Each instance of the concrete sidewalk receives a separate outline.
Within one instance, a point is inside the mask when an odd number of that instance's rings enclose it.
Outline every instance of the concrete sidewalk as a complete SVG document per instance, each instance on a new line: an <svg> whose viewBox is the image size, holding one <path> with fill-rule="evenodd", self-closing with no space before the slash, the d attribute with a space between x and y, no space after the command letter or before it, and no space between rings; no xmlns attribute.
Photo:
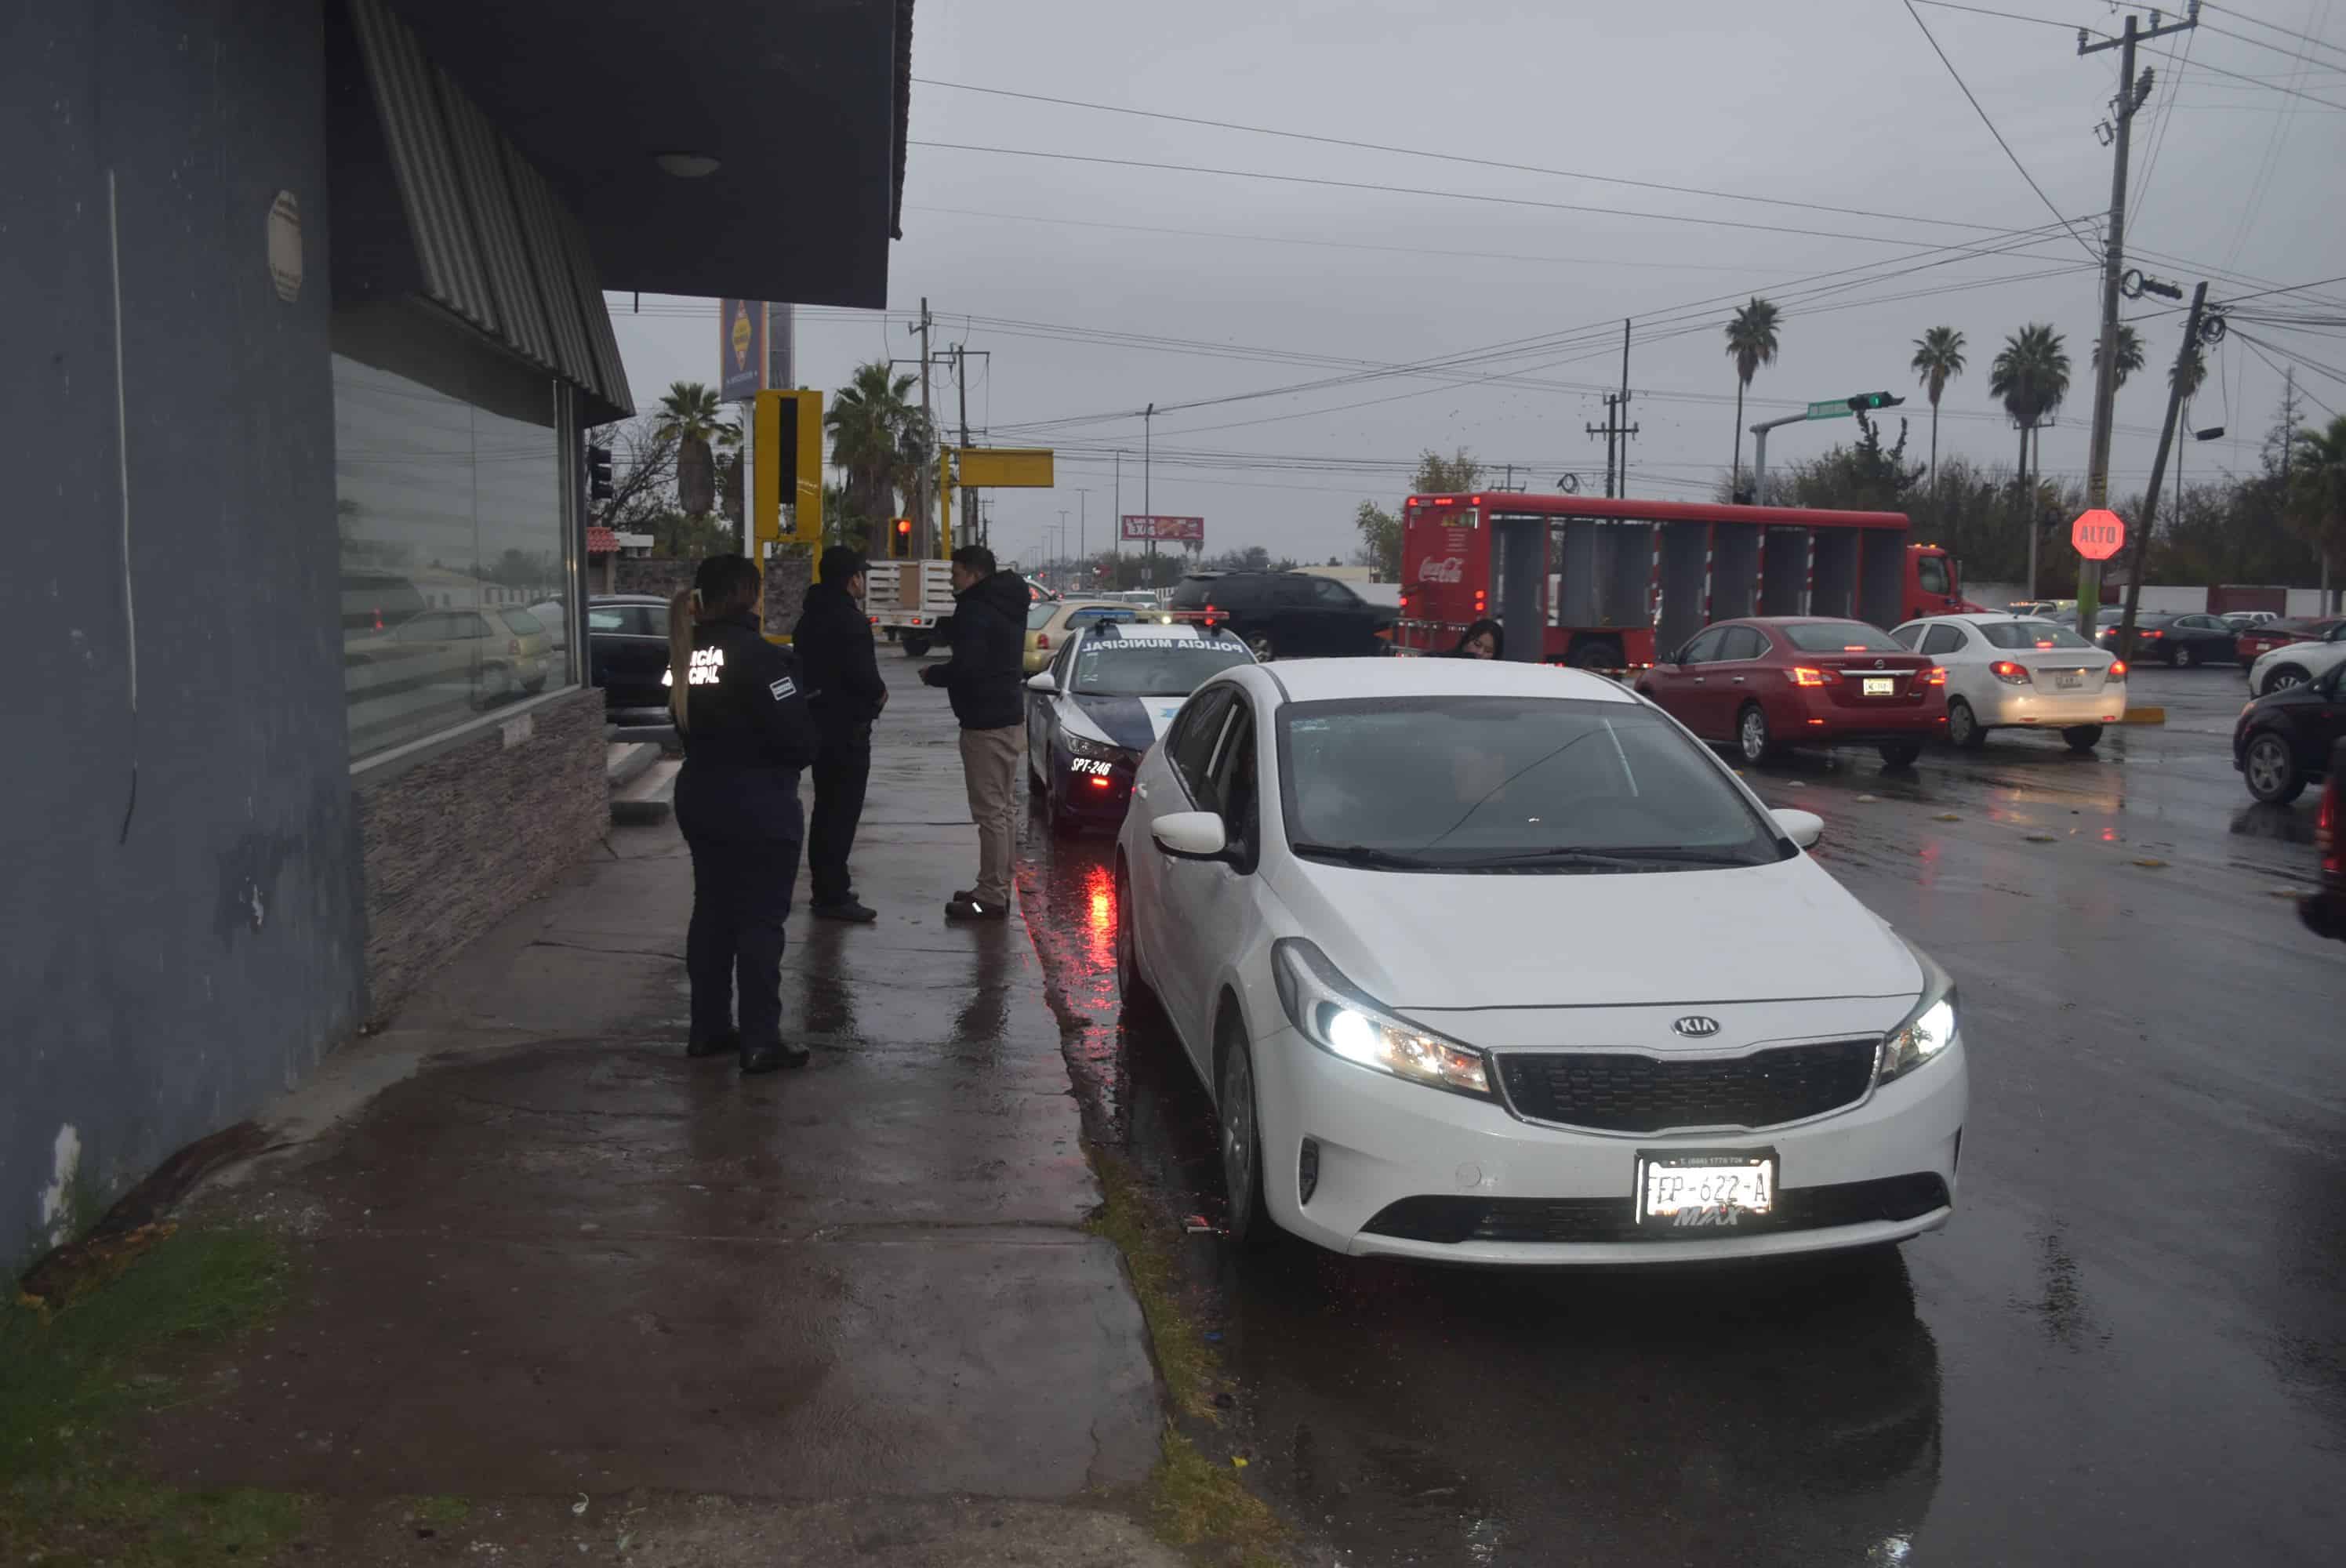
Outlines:
<svg viewBox="0 0 2346 1568"><path fill-rule="evenodd" d="M1141 1318L1111 1244L1079 1228L1099 1197L1078 1143L1079 1118L1025 923L957 929L942 920L944 898L974 871L976 852L945 705L895 660L855 872L879 924L847 929L792 914L784 1021L816 1054L807 1071L742 1080L729 1059L688 1062L682 948L690 866L672 825L616 829L608 848L427 983L385 1033L352 1045L267 1119L280 1148L209 1198L289 1220L299 1236L303 1287L278 1327L208 1369L218 1395L157 1415L143 1433L153 1466L185 1485L291 1488L338 1504L352 1557L381 1560L414 1496L467 1499L469 1523L415 1535L436 1552L470 1534L510 1561L626 1561L818 1563L874 1553L891 1562L1169 1563L1123 1508L1157 1458L1159 1413Z"/></svg>

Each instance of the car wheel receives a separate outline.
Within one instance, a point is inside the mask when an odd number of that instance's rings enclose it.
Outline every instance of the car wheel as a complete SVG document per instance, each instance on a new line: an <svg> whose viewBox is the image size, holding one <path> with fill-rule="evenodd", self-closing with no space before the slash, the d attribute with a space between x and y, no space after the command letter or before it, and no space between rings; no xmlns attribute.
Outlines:
<svg viewBox="0 0 2346 1568"><path fill-rule="evenodd" d="M2094 749L2102 735L2102 727L2097 725L2066 727L2062 732L2064 740L2074 752L2086 753Z"/></svg>
<svg viewBox="0 0 2346 1568"><path fill-rule="evenodd" d="M2249 744L2242 760L2243 776L2251 794L2261 802L2281 806L2295 800L2306 787L2306 779L2288 742L2280 735L2270 733L2256 736Z"/></svg>
<svg viewBox="0 0 2346 1568"><path fill-rule="evenodd" d="M2178 644L2169 643L2162 650L2163 662L2170 668L2178 667L2182 655L2181 647Z"/></svg>
<svg viewBox="0 0 2346 1568"><path fill-rule="evenodd" d="M1268 632L1257 632L1247 636L1245 642L1258 662L1272 662L1278 657L1274 641Z"/></svg>
<svg viewBox="0 0 2346 1568"><path fill-rule="evenodd" d="M1226 1233L1234 1246L1246 1250L1261 1249L1279 1234L1266 1208L1255 1075L1250 1048L1242 1025L1233 1014L1224 1023L1218 1101L1222 1168L1228 1201Z"/></svg>
<svg viewBox="0 0 2346 1568"><path fill-rule="evenodd" d="M2178 646L2173 651L2173 661L2178 667L2188 668L2198 667L2201 659L2197 647L2188 643Z"/></svg>
<svg viewBox="0 0 2346 1568"><path fill-rule="evenodd" d="M1882 742L1876 748L1886 769L1898 769L1911 768L1918 759L1923 748L1919 741Z"/></svg>
<svg viewBox="0 0 2346 1568"><path fill-rule="evenodd" d="M1959 697L1951 700L1948 707L1947 737L1951 744L1961 749L1976 750L1984 748L1986 740L1987 729L1978 722L1975 714L1967 700Z"/></svg>
<svg viewBox="0 0 2346 1568"><path fill-rule="evenodd" d="M1140 1012L1156 1004L1156 996L1137 967L1136 914L1127 869L1120 859L1114 873L1114 893L1117 925L1114 944L1115 963L1119 996L1127 1013Z"/></svg>
<svg viewBox="0 0 2346 1568"><path fill-rule="evenodd" d="M1620 645L1608 641L1599 641L1583 645L1572 654L1568 661L1573 667L1584 669L1610 670L1623 668L1625 661Z"/></svg>
<svg viewBox="0 0 2346 1568"><path fill-rule="evenodd" d="M1770 758L1777 748L1764 711L1755 703L1747 703L1740 711L1737 724L1737 742L1739 753L1747 763L1760 763Z"/></svg>
<svg viewBox="0 0 2346 1568"><path fill-rule="evenodd" d="M907 633L902 639L902 644L908 657L917 658L924 657L932 646L930 636Z"/></svg>
<svg viewBox="0 0 2346 1568"><path fill-rule="evenodd" d="M2308 671L2295 665L2284 665L2274 669L2268 677L2262 693L2267 695L2305 684L2309 677Z"/></svg>

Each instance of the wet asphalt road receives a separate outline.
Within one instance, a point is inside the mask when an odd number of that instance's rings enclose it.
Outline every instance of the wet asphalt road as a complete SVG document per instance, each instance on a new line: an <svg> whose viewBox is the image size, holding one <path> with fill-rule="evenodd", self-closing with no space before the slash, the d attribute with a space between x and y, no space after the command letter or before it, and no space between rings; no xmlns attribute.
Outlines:
<svg viewBox="0 0 2346 1568"><path fill-rule="evenodd" d="M1190 1237L1190 1264L1210 1288L1258 1478L1352 1563L2300 1563L2338 1560L2346 1503L2346 948L2304 932L2286 895L2310 884L2312 804L2254 806L2229 764L2229 731L2245 695L2239 670L2143 671L2133 700L2167 706L2168 724L2113 731L2095 757L2071 756L2055 737L1997 732L1983 754L1933 753L1898 775L1864 751L1801 756L1749 774L1764 799L1825 817L1821 859L1859 897L1936 954L1962 985L1974 1086L1960 1207L1950 1227L1884 1256L1719 1269L1530 1277L1357 1262L1299 1246L1259 1263ZM1030 818L1020 875L1028 926L1075 1029L1067 1050L1093 1134L1120 1145L1183 1209L1219 1208L1210 1107L1161 1025L1124 1027L1115 1001L1108 839L1056 842Z"/></svg>

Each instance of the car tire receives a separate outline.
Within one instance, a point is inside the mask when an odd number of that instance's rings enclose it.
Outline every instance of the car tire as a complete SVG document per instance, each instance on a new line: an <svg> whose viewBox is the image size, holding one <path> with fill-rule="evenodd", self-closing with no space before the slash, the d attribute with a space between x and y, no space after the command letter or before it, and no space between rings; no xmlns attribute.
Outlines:
<svg viewBox="0 0 2346 1568"><path fill-rule="evenodd" d="M1957 697L1948 703L1947 737L1950 743L1959 749L1980 750L1985 746L1988 729L1978 722L1975 713L1965 699Z"/></svg>
<svg viewBox="0 0 2346 1568"><path fill-rule="evenodd" d="M1625 660L1621 646L1612 641L1597 641L1586 644L1574 651L1567 661L1573 667L1589 670L1617 670L1624 667Z"/></svg>
<svg viewBox="0 0 2346 1568"><path fill-rule="evenodd" d="M2169 643L2162 649L2161 657L2166 666L2171 669L2178 667L2181 651L2179 645Z"/></svg>
<svg viewBox="0 0 2346 1568"><path fill-rule="evenodd" d="M1259 1251L1271 1244L1280 1233L1268 1212L1264 1196L1264 1172L1254 1065L1244 1027L1232 1009L1220 1024L1218 1078L1218 1140L1228 1202L1224 1232L1232 1245L1242 1251Z"/></svg>
<svg viewBox="0 0 2346 1568"><path fill-rule="evenodd" d="M2172 662L2179 668L2190 668L2198 667L2201 661L2197 647L2188 643L2177 646L2172 651Z"/></svg>
<svg viewBox="0 0 2346 1568"><path fill-rule="evenodd" d="M2099 725L2069 726L2062 730L2063 739L2072 750L2082 754L2093 751L2102 736L2103 727Z"/></svg>
<svg viewBox="0 0 2346 1568"><path fill-rule="evenodd" d="M2242 756L2242 773L2251 795L2262 803L2283 806L2294 801L2304 790L2307 780L2286 738L2269 730L2251 738Z"/></svg>
<svg viewBox="0 0 2346 1568"><path fill-rule="evenodd" d="M1769 760L1777 753L1778 748L1763 709L1755 702L1747 702L1738 714L1736 729L1736 747L1740 759L1748 764L1756 764Z"/></svg>
<svg viewBox="0 0 2346 1568"><path fill-rule="evenodd" d="M1114 942L1115 967L1121 1005L1127 1014L1141 1013L1156 1007L1158 999L1138 968L1136 919L1127 871L1120 857L1115 870L1113 884L1117 926Z"/></svg>
<svg viewBox="0 0 2346 1568"><path fill-rule="evenodd" d="M929 652L932 643L930 636L914 634L905 634L902 639L902 645L908 657L916 658L923 657Z"/></svg>
<svg viewBox="0 0 2346 1568"><path fill-rule="evenodd" d="M1923 749L1922 743L1917 741L1882 742L1876 748L1887 769L1901 769L1911 768L1919 758Z"/></svg>
<svg viewBox="0 0 2346 1568"><path fill-rule="evenodd" d="M2271 670L2259 695L2268 695L2304 684L2310 677L2305 669L2293 664L2287 664Z"/></svg>

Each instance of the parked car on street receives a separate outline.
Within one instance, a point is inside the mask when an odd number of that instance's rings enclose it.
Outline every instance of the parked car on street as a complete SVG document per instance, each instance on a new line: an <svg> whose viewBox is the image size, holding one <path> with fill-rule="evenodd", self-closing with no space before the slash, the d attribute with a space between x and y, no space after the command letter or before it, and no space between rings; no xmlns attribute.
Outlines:
<svg viewBox="0 0 2346 1568"><path fill-rule="evenodd" d="M2321 779L2331 767L2333 746L2346 735L2346 697L2341 697L2341 677L2346 677L2346 664L2340 664L2311 681L2287 687L2250 701L2239 715L2233 738L2233 761L2254 798L2268 804L2286 804L2296 799L2309 783Z"/></svg>
<svg viewBox="0 0 2346 1568"><path fill-rule="evenodd" d="M590 596L586 610L586 633L590 684L603 691L607 714L636 712L656 719L667 708L668 691L670 608L668 601L654 595Z"/></svg>
<svg viewBox="0 0 2346 1568"><path fill-rule="evenodd" d="M2346 942L2346 738L2333 744L2316 822L2315 843L2321 883L2319 892L2300 903L2300 917L2307 927L2318 934Z"/></svg>
<svg viewBox="0 0 2346 1568"><path fill-rule="evenodd" d="M1862 621L1794 617L1754 617L1717 623L1639 675L1635 687L1706 742L1733 746L1744 761L1757 763L1789 747L1872 745L1892 768L1912 765L1926 743L1945 734L1944 671Z"/></svg>
<svg viewBox="0 0 2346 1568"><path fill-rule="evenodd" d="M2278 621L2282 617L2276 612L2266 610L2242 610L2224 613L2218 618L2237 632Z"/></svg>
<svg viewBox="0 0 2346 1568"><path fill-rule="evenodd" d="M1892 640L1933 660L1945 671L1946 738L1960 749L1984 747L1988 730L1999 728L2034 728L2058 730L2073 750L2088 751L2097 744L2104 726L2122 720L2127 701L2124 663L2066 627L2035 616L1981 614L1934 617L1908 622L1891 632Z"/></svg>
<svg viewBox="0 0 2346 1568"><path fill-rule="evenodd" d="M1809 812L1769 810L1728 769L1648 703L1596 674L1500 661L1390 659L1237 667L1202 685L1145 760L1115 857L1116 964L1127 1007L1157 1003L1217 1109L1229 1237L1249 1247L1289 1232L1339 1252L1494 1265L1630 1264L1812 1252L1894 1242L1943 1225L1951 1215L1968 1089L1961 1009L1952 981L1802 852L1824 825Z"/></svg>
<svg viewBox="0 0 2346 1568"><path fill-rule="evenodd" d="M2346 618L2331 623L2316 637L2279 643L2248 662L2248 683L2251 696L2259 696L2312 679L2346 657Z"/></svg>
<svg viewBox="0 0 2346 1568"><path fill-rule="evenodd" d="M2204 614L2137 616L2134 652L2137 665L2155 660L2172 667L2190 667L2211 663L2237 663L2237 632L2215 616ZM2095 636L2097 646L2115 651L2120 627L2118 622L2106 619L2110 612L2104 611L2105 619Z"/></svg>
<svg viewBox="0 0 2346 1568"><path fill-rule="evenodd" d="M1137 606L1120 601L1096 597L1036 601L1030 606L1026 626L1023 667L1029 677L1047 667L1076 628L1109 620L1129 620L1139 613Z"/></svg>
<svg viewBox="0 0 2346 1568"><path fill-rule="evenodd" d="M527 611L517 606L482 606L474 608L424 610L364 645L358 657L384 667L387 679L413 687L464 687L474 707L485 708L545 690L552 670L552 639L541 623Z"/></svg>
<svg viewBox="0 0 2346 1568"><path fill-rule="evenodd" d="M1064 833L1086 821L1116 822L1123 818L1142 757L1164 731L1195 687L1234 665L1253 662L1245 644L1228 630L1196 625L1107 620L1079 629L1061 645L1049 667L1028 679L1027 772L1031 789L1043 799L1050 827Z"/></svg>
<svg viewBox="0 0 2346 1568"><path fill-rule="evenodd" d="M2239 633L2236 639L2236 658L2244 667L2250 667L2266 653L2292 643L2325 641L2341 635L2341 628L2346 628L2346 616L2316 616L2284 619L2268 623Z"/></svg>
<svg viewBox="0 0 2346 1568"><path fill-rule="evenodd" d="M1341 581L1298 572L1239 571L1187 575L1173 590L1168 608L1178 611L1211 612L1224 617L1259 659L1373 655L1387 651L1386 641L1397 611L1368 603Z"/></svg>

